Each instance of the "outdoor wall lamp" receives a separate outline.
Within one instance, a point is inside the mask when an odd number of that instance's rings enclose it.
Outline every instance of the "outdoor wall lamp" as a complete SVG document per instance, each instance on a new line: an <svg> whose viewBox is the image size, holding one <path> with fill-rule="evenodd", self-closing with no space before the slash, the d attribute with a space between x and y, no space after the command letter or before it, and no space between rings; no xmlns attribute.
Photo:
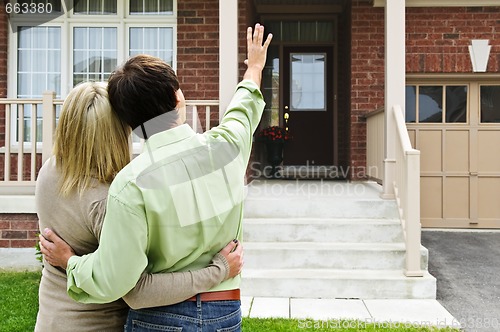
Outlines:
<svg viewBox="0 0 500 332"><path fill-rule="evenodd" d="M471 40L471 44L469 47L469 51L473 69L473 72L486 72L487 65L488 63L491 46L487 44L490 42L487 38L486 40Z"/></svg>

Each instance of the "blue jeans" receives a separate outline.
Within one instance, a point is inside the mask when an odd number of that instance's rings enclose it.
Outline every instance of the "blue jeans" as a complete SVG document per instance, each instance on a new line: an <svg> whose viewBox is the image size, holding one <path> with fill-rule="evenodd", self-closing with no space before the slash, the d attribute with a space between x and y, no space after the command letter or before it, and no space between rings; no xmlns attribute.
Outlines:
<svg viewBox="0 0 500 332"><path fill-rule="evenodd" d="M129 332L164 331L203 332L237 332L241 331L241 305L240 301L224 301L202 302L198 297L197 301L187 301L168 306L159 307L136 310L130 309L125 327L125 331Z"/></svg>

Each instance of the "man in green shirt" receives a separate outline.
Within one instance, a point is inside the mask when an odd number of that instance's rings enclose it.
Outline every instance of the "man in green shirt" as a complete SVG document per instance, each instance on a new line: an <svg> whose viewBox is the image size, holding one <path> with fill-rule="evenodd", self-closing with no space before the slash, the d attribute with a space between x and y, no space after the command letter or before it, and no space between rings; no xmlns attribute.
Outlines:
<svg viewBox="0 0 500 332"><path fill-rule="evenodd" d="M219 125L203 134L197 134L186 124L179 125L185 117L183 107L185 102L175 73L165 62L153 57L142 55L131 58L110 77L108 84L110 100L119 117L147 140L145 150L117 175L109 190L106 215L103 224L99 248L94 253L80 257L75 255L51 232L47 236L53 243L41 239L44 253L49 262L66 268L68 279L68 294L75 300L85 303L106 303L120 298L133 288L144 271L155 273L159 272L195 270L207 266L212 257L232 239L241 239L243 208L244 177L251 151L253 133L258 125L265 105L259 88L271 35L264 42L264 27L257 24L254 30L247 28L248 58L245 62L248 67ZM126 329L130 330L145 327L183 327L191 331L194 327L210 330L233 327L236 332L241 322L239 295L240 276L223 282L208 293L199 294L192 300L172 306L130 311Z"/></svg>

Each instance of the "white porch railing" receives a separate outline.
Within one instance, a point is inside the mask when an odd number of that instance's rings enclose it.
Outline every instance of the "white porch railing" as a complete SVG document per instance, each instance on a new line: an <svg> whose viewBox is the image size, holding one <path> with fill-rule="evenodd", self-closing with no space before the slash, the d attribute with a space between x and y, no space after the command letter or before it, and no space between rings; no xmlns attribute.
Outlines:
<svg viewBox="0 0 500 332"><path fill-rule="evenodd" d="M393 185L405 239L406 247L405 275L409 277L418 277L423 276L423 272L421 268L421 256L420 252L421 242L420 201L420 151L416 150L412 148L400 105L394 105L389 111L388 115L394 118L396 127L395 129L396 137L387 137L395 140L395 168L396 172ZM384 111L377 111L367 115L367 140L369 143L367 146L367 170L376 169L378 174L368 174L373 178L383 182L384 173L381 168L383 164L384 154L384 137L385 133L384 122Z"/></svg>
<svg viewBox="0 0 500 332"><path fill-rule="evenodd" d="M52 154L53 136L56 124L56 106L63 104L64 100L55 99L55 93L47 90L40 99L17 99L0 98L0 104L5 108L4 135L4 141L0 143L0 195L28 195L33 194L38 170L44 162ZM212 125L218 122L218 115L212 119L213 108L218 108L219 104L218 100L187 100L186 104L187 108L187 122L196 131L204 131L210 129ZM42 139L37 141L37 136L41 135ZM26 133L30 140L25 140ZM42 120L42 125L36 123ZM29 109L29 115L25 111Z"/></svg>

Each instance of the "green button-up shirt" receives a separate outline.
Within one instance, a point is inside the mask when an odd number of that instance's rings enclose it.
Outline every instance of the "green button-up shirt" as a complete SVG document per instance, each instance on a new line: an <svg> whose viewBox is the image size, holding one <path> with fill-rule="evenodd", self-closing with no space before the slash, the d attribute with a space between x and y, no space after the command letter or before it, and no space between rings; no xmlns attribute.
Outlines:
<svg viewBox="0 0 500 332"><path fill-rule="evenodd" d="M78 302L97 303L111 302L121 297L134 287L143 271L154 273L169 271L182 271L199 269L208 265L212 257L234 238L241 239L241 229L243 216L244 178L251 151L253 134L260 120L265 104L258 86L253 81L245 80L240 83L220 125L202 134L197 134L186 124L154 135L147 141L145 150L120 172L110 186L106 211L99 247L94 253L80 257L74 256L69 260L67 268L68 294ZM237 289L241 278L237 277L223 282L211 291Z"/></svg>

